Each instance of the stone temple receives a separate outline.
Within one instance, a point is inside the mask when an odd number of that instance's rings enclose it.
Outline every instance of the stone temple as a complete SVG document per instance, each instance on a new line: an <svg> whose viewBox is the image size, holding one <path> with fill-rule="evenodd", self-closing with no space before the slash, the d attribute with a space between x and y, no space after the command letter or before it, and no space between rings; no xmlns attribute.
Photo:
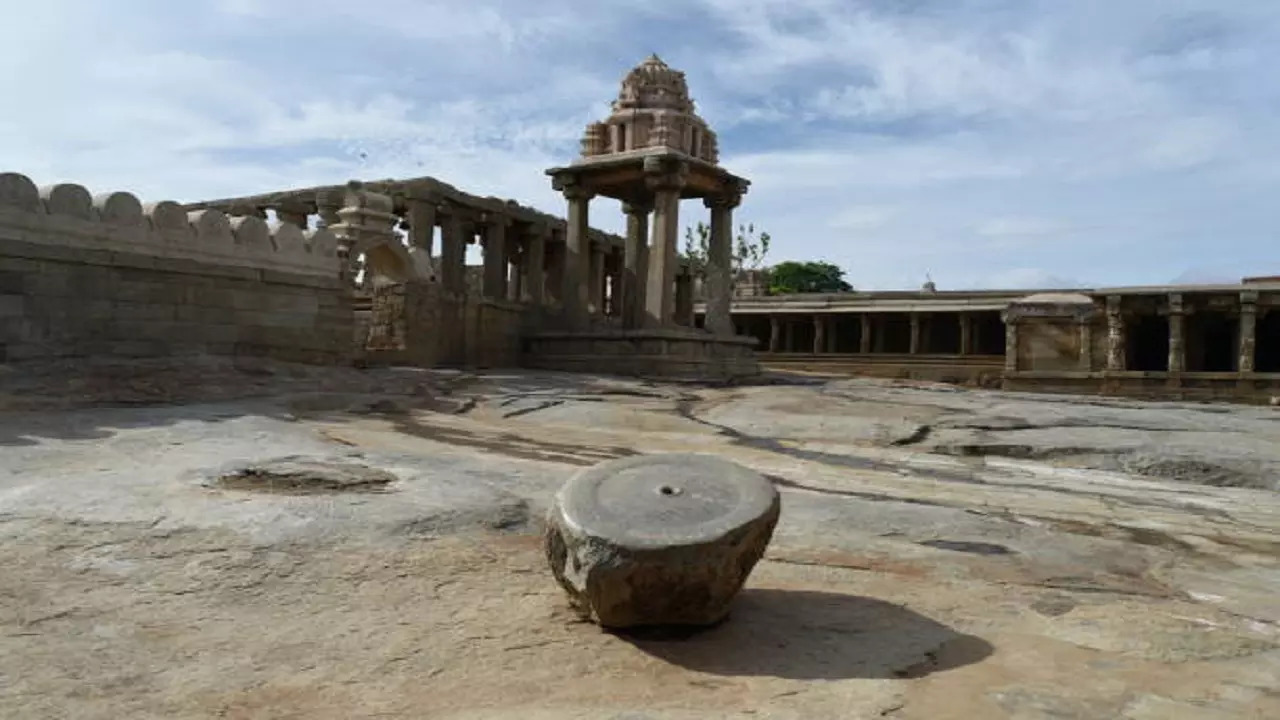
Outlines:
<svg viewBox="0 0 1280 720"><path fill-rule="evenodd" d="M19 363L90 358L255 357L328 365L447 367L520 367L729 382L757 375L763 367L947 381L1019 389L1184 398L1267 399L1280 391L1280 280L1259 277L1237 285L1092 289L882 292L770 297L757 292L750 274L732 278L732 218L750 183L721 166L718 136L697 112L684 75L653 55L625 75L609 116L585 127L579 158L546 172L567 203L563 219L505 199L475 196L435 178L371 180L191 203L143 202L127 192L92 193L73 183L39 187L22 174L0 174L0 362ZM708 213L710 240L704 277L697 277L678 252L685 200L698 200ZM627 216L625 238L591 228L591 213L609 209L610 200ZM467 248L482 249L482 267L466 266Z"/></svg>

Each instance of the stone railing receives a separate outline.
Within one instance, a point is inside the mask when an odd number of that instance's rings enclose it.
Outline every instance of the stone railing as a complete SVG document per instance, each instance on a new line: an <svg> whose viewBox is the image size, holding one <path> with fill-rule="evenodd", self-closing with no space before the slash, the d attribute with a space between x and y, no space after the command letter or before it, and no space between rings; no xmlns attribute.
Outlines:
<svg viewBox="0 0 1280 720"><path fill-rule="evenodd" d="M0 175L0 223L21 239L82 250L133 253L163 258L312 275L336 276L339 268L335 251L337 242L330 230L308 230L290 223L278 222L271 224L261 218L249 216L231 218L215 208L188 212L177 202L163 201L145 205L129 192L113 192L94 195L78 184L57 184L39 188L22 174L4 173Z"/></svg>

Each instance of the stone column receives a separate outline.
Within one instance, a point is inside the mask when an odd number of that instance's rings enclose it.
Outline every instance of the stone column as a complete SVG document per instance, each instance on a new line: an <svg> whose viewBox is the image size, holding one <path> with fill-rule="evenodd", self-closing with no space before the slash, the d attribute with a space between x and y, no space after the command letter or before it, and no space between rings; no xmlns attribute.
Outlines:
<svg viewBox="0 0 1280 720"><path fill-rule="evenodd" d="M465 274L466 232L463 219L455 213L445 216L442 226L441 241L440 280L442 288L446 293L463 294L466 288Z"/></svg>
<svg viewBox="0 0 1280 720"><path fill-rule="evenodd" d="M910 315L910 341L909 354L918 354L921 350L921 326L919 313L913 312Z"/></svg>
<svg viewBox="0 0 1280 720"><path fill-rule="evenodd" d="M588 291L585 274L589 244L589 203L595 194L580 185L562 185L561 189L568 202L568 213L563 266L561 299L566 326L574 330L585 330L588 323Z"/></svg>
<svg viewBox="0 0 1280 720"><path fill-rule="evenodd" d="M973 347L971 327L972 329L972 318L969 312L963 312L959 314L960 332L960 343L959 352L962 356L972 354Z"/></svg>
<svg viewBox="0 0 1280 720"><path fill-rule="evenodd" d="M544 228L533 228L526 237L524 249L521 255L521 300L534 305L542 305L544 301L544 294L546 283L544 272L544 266L546 254L546 239L548 230Z"/></svg>
<svg viewBox="0 0 1280 720"><path fill-rule="evenodd" d="M647 260L647 249L649 226L649 214L652 210L652 203L636 202L624 202L622 208L627 217L627 231L624 252L624 266L621 285L621 299L623 326L630 329L640 328L644 325Z"/></svg>
<svg viewBox="0 0 1280 720"><path fill-rule="evenodd" d="M790 353L795 351L794 332L794 322L787 318L784 327L783 348L783 352Z"/></svg>
<svg viewBox="0 0 1280 720"><path fill-rule="evenodd" d="M507 275L508 255L506 247L506 228L508 221L504 215L487 214L480 220L483 224L483 272L482 291L485 298L502 300L507 298Z"/></svg>
<svg viewBox="0 0 1280 720"><path fill-rule="evenodd" d="M780 351L781 332L780 321L779 317L775 315L770 315L770 329L769 352L776 353Z"/></svg>
<svg viewBox="0 0 1280 720"><path fill-rule="evenodd" d="M590 246L588 272L588 304L591 315L604 316L605 265L605 248L601 243L591 242Z"/></svg>
<svg viewBox="0 0 1280 720"><path fill-rule="evenodd" d="M434 252L434 234L437 218L437 208L435 203L422 200L408 200L407 205L407 212L409 240L410 247L422 249L429 258Z"/></svg>
<svg viewBox="0 0 1280 720"><path fill-rule="evenodd" d="M1106 307L1108 331L1107 340L1107 357L1106 370L1113 372L1123 371L1126 365L1125 358L1125 332L1124 319L1121 309L1121 297L1117 295L1111 295L1106 298Z"/></svg>
<svg viewBox="0 0 1280 720"><path fill-rule="evenodd" d="M1185 367L1184 310L1183 294L1179 293L1170 293L1168 297L1168 327L1169 331L1167 373L1172 384L1177 384Z"/></svg>
<svg viewBox="0 0 1280 720"><path fill-rule="evenodd" d="M1005 342L1005 370L1006 376L1017 372L1019 364L1018 359L1019 338L1018 340L1019 321L1019 317L1006 315L1005 320L1006 327Z"/></svg>
<svg viewBox="0 0 1280 720"><path fill-rule="evenodd" d="M1258 295L1256 290L1247 290L1240 293L1239 333L1238 356L1238 372L1243 375L1253 373L1255 368L1256 325L1256 306Z"/></svg>
<svg viewBox="0 0 1280 720"><path fill-rule="evenodd" d="M1093 319L1093 315L1091 311L1077 318L1078 326L1078 334L1080 346L1078 358L1078 370L1085 372L1092 372Z"/></svg>
<svg viewBox="0 0 1280 720"><path fill-rule="evenodd" d="M674 304L674 316L676 324L691 328L695 325L694 312L693 273L686 267L676 277Z"/></svg>
<svg viewBox="0 0 1280 720"><path fill-rule="evenodd" d="M821 354L825 352L826 348L826 318L815 315L813 319L814 327L814 337L812 350L813 354Z"/></svg>
<svg viewBox="0 0 1280 720"><path fill-rule="evenodd" d="M674 318L674 283L677 270L677 248L679 240L679 204L681 191L684 185L686 168L680 167L672 168L663 166L660 158L652 157L646 160L647 184L654 192L654 218L650 251L646 293L646 324L659 327L672 323Z"/></svg>
<svg viewBox="0 0 1280 720"><path fill-rule="evenodd" d="M708 252L706 271L706 328L715 335L734 335L734 328L731 316L732 294L732 210L740 204L741 190L735 187L722 195L705 199L704 204L711 210Z"/></svg>
<svg viewBox="0 0 1280 720"><path fill-rule="evenodd" d="M870 314L865 313L860 314L860 325L861 327L858 352L865 355L871 353L872 331L872 326Z"/></svg>
<svg viewBox="0 0 1280 720"><path fill-rule="evenodd" d="M343 207L345 190L334 188L317 192L316 199L317 212L319 219L317 224L318 228L330 228L342 222L338 212Z"/></svg>

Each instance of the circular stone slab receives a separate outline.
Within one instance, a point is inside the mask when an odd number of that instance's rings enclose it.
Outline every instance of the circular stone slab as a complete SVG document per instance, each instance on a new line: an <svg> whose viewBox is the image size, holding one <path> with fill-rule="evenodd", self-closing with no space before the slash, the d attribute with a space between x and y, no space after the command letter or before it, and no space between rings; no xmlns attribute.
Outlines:
<svg viewBox="0 0 1280 720"><path fill-rule="evenodd" d="M693 454L668 454L640 456L606 462L582 471L564 484L549 515L545 549L554 575L570 596L571 604L586 618L610 629L649 625L711 625L727 617L730 602L766 549L780 514L780 497L772 484L755 472L715 456Z"/></svg>

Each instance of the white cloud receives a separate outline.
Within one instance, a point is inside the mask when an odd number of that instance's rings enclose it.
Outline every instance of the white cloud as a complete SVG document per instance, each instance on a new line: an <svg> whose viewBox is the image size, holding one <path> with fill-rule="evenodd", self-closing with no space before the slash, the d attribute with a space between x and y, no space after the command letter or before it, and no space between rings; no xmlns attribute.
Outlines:
<svg viewBox="0 0 1280 720"><path fill-rule="evenodd" d="M433 175L477 194L511 197L557 213L564 207L541 170L571 160L584 123L604 114L626 69L654 50L687 73L699 107L719 132L725 165L754 181L738 217L772 233L774 259L822 258L840 263L858 288L918 287L927 268L942 286L1158 283L1227 255L1262 273L1280 267L1273 206L1280 181L1273 159L1280 150L1280 91L1270 77L1280 60L1280 6L1260 0L1182 0L1174 10L1160 0L996 3L979 0L850 3L838 0L658 0L639 6L619 0L478 0L468 3L403 0L219 0L211 4L50 0L15 7L0 30L0 59L22 111L0 115L0 159L40 182L76 181L97 189L130 189L149 199L220 197L368 177ZM622 220L611 202L592 205L593 223L616 231Z"/></svg>

